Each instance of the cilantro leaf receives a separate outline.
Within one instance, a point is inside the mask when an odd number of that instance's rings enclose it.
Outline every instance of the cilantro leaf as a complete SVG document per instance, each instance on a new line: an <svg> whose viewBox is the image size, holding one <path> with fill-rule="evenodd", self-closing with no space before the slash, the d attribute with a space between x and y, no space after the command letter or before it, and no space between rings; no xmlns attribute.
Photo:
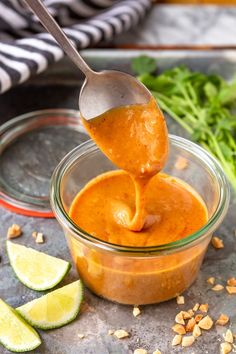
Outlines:
<svg viewBox="0 0 236 354"><path fill-rule="evenodd" d="M133 59L131 65L132 69L136 75L139 75L151 73L155 72L157 68L157 65L156 60L145 55L143 55Z"/></svg>

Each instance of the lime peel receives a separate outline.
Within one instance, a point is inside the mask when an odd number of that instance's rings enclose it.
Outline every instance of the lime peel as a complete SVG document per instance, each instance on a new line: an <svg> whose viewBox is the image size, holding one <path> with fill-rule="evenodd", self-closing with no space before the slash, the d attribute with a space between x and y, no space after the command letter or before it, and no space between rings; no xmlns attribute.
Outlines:
<svg viewBox="0 0 236 354"><path fill-rule="evenodd" d="M38 347L41 343L40 337L36 331L27 323L25 321L14 309L7 304L0 298L0 342L9 350L13 352L23 352L30 351Z"/></svg>
<svg viewBox="0 0 236 354"><path fill-rule="evenodd" d="M24 319L28 322L33 326L44 330L57 328L69 323L77 317L83 297L83 287L82 282L79 280L53 291L39 298L25 304L26 305L21 306L16 309Z"/></svg>
<svg viewBox="0 0 236 354"><path fill-rule="evenodd" d="M7 241L6 245L10 263L16 275L21 282L28 287L34 290L41 291L47 290L52 288L56 286L65 276L68 272L71 266L69 262L63 260L46 254L13 242Z"/></svg>

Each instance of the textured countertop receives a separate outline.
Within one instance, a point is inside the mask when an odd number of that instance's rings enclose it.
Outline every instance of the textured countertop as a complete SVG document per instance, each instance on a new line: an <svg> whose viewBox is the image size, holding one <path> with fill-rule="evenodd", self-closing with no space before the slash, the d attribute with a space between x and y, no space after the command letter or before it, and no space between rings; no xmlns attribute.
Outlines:
<svg viewBox="0 0 236 354"><path fill-rule="evenodd" d="M121 45L126 44L148 45L157 46L168 45L179 46L183 45L196 46L202 45L225 46L236 46L236 6L226 7L222 6L208 5L201 6L197 5L154 5L147 17L137 28L126 34L120 36L114 43Z"/></svg>
<svg viewBox="0 0 236 354"><path fill-rule="evenodd" d="M115 304L97 297L86 289L81 313L75 321L60 329L48 331L39 331L44 343L39 348L33 351L34 354L133 354L135 348L144 348L151 354L155 349L160 348L162 354L217 354L226 328L221 326L216 326L211 330L200 337L191 348L172 347L171 342L173 335L172 328L175 316L180 310L192 308L196 302L203 303L209 303L209 313L215 321L222 312L230 316L230 324L226 326L236 333L236 296L227 294L225 290L217 293L212 291L206 281L209 276L215 276L220 284L225 284L226 279L236 275L236 267L235 208L236 204L235 195L232 194L230 207L226 218L217 233L224 240L225 248L221 250L216 250L210 246L208 250L202 267L196 282L184 293L186 304L182 307L177 305L175 299L161 304L141 307L142 313L135 319L132 314L132 307ZM71 260L62 229L55 219L44 219L21 216L10 212L0 207L0 296L11 305L16 307L42 295L27 288L17 280L10 266L5 247L6 231L13 222L22 225L23 235L17 242L36 248L47 253L64 259ZM9 118L28 111L45 108L76 108L78 89L81 83L81 79L74 66L64 62L26 84L15 88L0 97L1 122ZM157 59L160 69L180 62L189 65L197 70L218 71L227 78L231 78L236 69L235 52L231 51L221 52L217 51L207 52L169 52L152 51L151 55ZM131 57L139 54L135 52L93 51L88 53L82 53L95 69L104 69L112 66L129 72ZM120 328L125 329L130 333L130 337L123 340L119 340L107 334L109 329L115 330ZM31 235L34 230L41 231L45 234L46 242L41 245L36 245ZM168 119L169 132L179 135L185 135L182 129L170 119ZM78 278L74 268L60 285L66 284ZM0 354L9 354L9 352L0 346ZM85 339L79 339L77 333L84 333Z"/></svg>

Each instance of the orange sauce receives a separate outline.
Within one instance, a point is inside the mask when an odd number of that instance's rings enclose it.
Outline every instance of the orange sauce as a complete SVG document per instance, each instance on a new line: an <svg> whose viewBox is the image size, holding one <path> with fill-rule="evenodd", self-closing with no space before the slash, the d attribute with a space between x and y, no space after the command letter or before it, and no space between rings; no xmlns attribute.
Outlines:
<svg viewBox="0 0 236 354"><path fill-rule="evenodd" d="M168 134L164 118L153 97L148 104L116 108L90 121L82 120L90 135L95 141L100 148L115 165L128 172L132 178L135 186L136 194L136 203L135 213L132 215L125 210L117 210L116 215L121 215L120 221L127 228L134 231L140 231L144 226L146 219L146 212L145 208L146 202L146 189L151 178L163 168L167 158L168 152Z"/></svg>
<svg viewBox="0 0 236 354"><path fill-rule="evenodd" d="M83 188L74 200L70 212L70 216L76 224L93 236L110 243L127 246L155 246L179 240L191 234L200 228L205 224L207 216L206 207L200 198L192 188L179 180L162 173L157 174L151 180L146 191L146 223L140 232L134 232L126 227L126 223L122 219L132 219L136 209L135 190L132 179L126 172L118 170L103 174L94 179Z"/></svg>
<svg viewBox="0 0 236 354"><path fill-rule="evenodd" d="M69 214L73 221L83 230L101 240L118 245L143 247L162 245L182 239L202 227L207 222L207 211L204 203L196 192L190 186L179 180L160 172L163 168L168 156L168 134L164 118L153 97L148 104L123 107L112 110L90 121L82 120L90 135L108 158L122 170L108 172L93 179L78 193L71 206ZM156 260L144 259L128 259L88 249L71 240L70 248L80 274L88 286L98 294L115 301L132 304L153 303L168 299L183 291L195 278L202 260L207 244L166 257L160 257ZM147 285L148 293L144 295L144 289Z"/></svg>
<svg viewBox="0 0 236 354"><path fill-rule="evenodd" d="M163 168L167 158L168 152L168 134L166 125L163 114L158 107L153 97L147 105L137 105L120 107L107 112L97 118L87 121L83 118L83 123L91 137L110 160L117 166L122 169L139 178L149 178L157 173Z"/></svg>

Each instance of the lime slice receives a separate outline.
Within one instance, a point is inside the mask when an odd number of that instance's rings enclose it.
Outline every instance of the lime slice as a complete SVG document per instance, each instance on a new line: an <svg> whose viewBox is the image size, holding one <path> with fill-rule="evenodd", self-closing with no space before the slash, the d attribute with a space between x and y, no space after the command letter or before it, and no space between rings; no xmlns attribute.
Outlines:
<svg viewBox="0 0 236 354"><path fill-rule="evenodd" d="M70 268L70 263L60 259L50 256L46 254L24 246L7 241L7 249L11 265L16 275L23 284L32 289L40 291L50 289L57 285L64 277Z"/></svg>
<svg viewBox="0 0 236 354"><path fill-rule="evenodd" d="M12 308L2 300L0 298L0 342L9 350L15 352L24 352L32 350L39 346L41 343L40 337L34 329L21 318L17 311Z"/></svg>
<svg viewBox="0 0 236 354"><path fill-rule="evenodd" d="M70 322L75 319L78 314L83 296L83 288L82 284L80 280L79 280L49 293L24 305L19 307L16 309L25 320L35 327L42 329L51 329L60 327Z"/></svg>

